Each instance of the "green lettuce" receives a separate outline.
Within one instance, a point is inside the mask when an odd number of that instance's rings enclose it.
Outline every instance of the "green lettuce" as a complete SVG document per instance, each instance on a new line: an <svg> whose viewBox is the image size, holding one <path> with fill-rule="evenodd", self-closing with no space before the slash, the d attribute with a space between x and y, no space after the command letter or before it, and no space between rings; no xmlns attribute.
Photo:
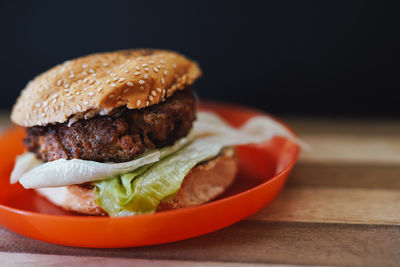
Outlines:
<svg viewBox="0 0 400 267"><path fill-rule="evenodd" d="M125 216L155 212L161 200L172 199L180 188L183 180L189 171L196 165L201 162L214 157L219 154L222 146L209 145L203 146L200 141L195 141L177 151L161 159L159 162L146 165L132 172L116 177L112 179L95 182L96 192L97 196L96 203L102 207L110 216Z"/></svg>
<svg viewBox="0 0 400 267"><path fill-rule="evenodd" d="M237 129L232 128L217 116L211 113L199 112L198 119L195 123L192 131L189 136L177 141L175 145L160 150L160 161L148 164L126 174L116 176L111 179L94 182L97 196L96 202L111 216L127 216L155 212L161 201L171 201L179 190L184 179L188 172L199 163L216 157L224 147L265 142L278 135L283 136L297 143L302 142L280 124L267 117L257 117L253 118Z"/></svg>

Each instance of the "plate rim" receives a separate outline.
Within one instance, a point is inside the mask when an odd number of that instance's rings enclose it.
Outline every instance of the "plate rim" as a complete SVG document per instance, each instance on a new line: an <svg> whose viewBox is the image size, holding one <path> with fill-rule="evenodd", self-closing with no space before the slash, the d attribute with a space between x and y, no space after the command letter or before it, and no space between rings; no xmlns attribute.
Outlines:
<svg viewBox="0 0 400 267"><path fill-rule="evenodd" d="M199 205L195 206L176 209L152 213L146 214L140 214L132 216L117 217L103 216L77 215L71 215L49 214L33 211L29 211L11 207L0 203L0 209L7 212L40 219L57 220L79 221L82 220L86 222L91 221L96 221L97 223L104 222L109 222L110 220L121 221L136 219L144 219L155 216L162 217L163 215L167 216L175 214L184 213L191 210L211 206L218 205L224 202L233 200L249 193L249 192L258 190L262 187L267 186L272 183L282 175L291 171L291 170L297 161L300 153L300 148L298 144L293 143L295 147L294 154L289 163L280 171L276 173L266 181L261 183L246 190L229 196ZM231 103L214 101L203 101L202 99L197 108L199 110L206 110L213 109L212 107L219 109L227 109L241 110L248 113L261 114L270 118L282 125L291 132L297 136L296 132L287 124L274 116L264 111L257 109ZM11 126L0 134L0 139L21 127L15 126Z"/></svg>

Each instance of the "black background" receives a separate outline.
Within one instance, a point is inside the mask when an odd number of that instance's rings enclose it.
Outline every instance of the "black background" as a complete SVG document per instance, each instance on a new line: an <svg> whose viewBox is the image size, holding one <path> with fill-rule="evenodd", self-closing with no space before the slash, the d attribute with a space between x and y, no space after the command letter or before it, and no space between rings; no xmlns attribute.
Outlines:
<svg viewBox="0 0 400 267"><path fill-rule="evenodd" d="M30 79L52 66L68 59L95 52L144 47L161 48L176 50L199 62L205 74L195 86L200 97L233 102L260 108L273 113L294 115L298 114L348 116L384 116L399 117L400 29L398 6L378 1L372 2L354 1L108 1L0 1L0 72L1 88L0 109L10 109L20 91Z"/></svg>

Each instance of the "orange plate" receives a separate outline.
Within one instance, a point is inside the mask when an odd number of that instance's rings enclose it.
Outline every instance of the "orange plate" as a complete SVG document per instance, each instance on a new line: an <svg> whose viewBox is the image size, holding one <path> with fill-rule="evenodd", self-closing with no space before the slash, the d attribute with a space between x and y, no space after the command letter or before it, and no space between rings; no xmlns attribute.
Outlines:
<svg viewBox="0 0 400 267"><path fill-rule="evenodd" d="M227 192L216 200L203 205L175 210L160 212L153 214L114 218L106 217L82 216L64 211L51 204L39 196L32 190L25 190L19 184L10 185L8 181L16 155L21 154L24 148L21 141L25 132L20 128L14 128L9 130L0 137L0 198L0 224L13 231L32 238L52 243L70 246L108 248L151 245L176 241L198 236L223 228L239 221L254 213L272 200L282 188L297 158L299 151L298 146L288 140L277 137L267 143L256 145L238 147L240 168L237 179ZM257 111L224 104L212 103L204 103L200 105L200 110L209 110L217 113L234 126L239 126L254 115L267 115Z"/></svg>

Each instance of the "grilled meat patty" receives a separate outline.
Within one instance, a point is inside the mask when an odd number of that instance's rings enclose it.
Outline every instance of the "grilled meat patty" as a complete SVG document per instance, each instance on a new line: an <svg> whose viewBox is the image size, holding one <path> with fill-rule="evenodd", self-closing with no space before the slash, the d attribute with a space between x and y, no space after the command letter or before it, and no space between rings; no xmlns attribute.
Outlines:
<svg viewBox="0 0 400 267"><path fill-rule="evenodd" d="M87 120L81 119L69 126L68 122L60 124L33 127L27 128L27 137L24 142L29 151L34 152L36 156L45 162L60 159L81 159L102 162L122 162L132 160L147 149L164 147L171 145L178 139L188 134L196 117L195 108L195 99L191 89L177 92L163 102L140 110L122 110L113 115L93 117Z"/></svg>

